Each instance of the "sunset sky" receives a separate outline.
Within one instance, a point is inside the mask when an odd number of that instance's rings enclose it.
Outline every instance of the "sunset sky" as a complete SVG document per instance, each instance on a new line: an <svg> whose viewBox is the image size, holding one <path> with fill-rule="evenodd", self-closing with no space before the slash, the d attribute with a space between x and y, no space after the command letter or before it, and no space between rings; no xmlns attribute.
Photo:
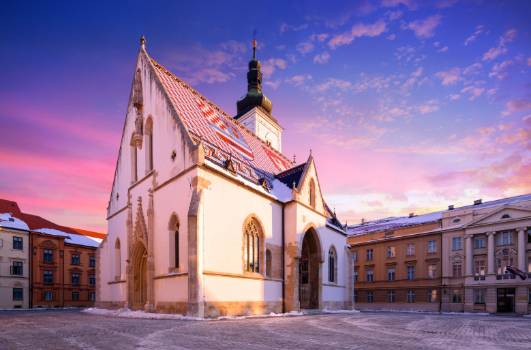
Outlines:
<svg viewBox="0 0 531 350"><path fill-rule="evenodd" d="M107 2L89 1L4 1L0 13L0 63L3 69L0 86L0 198L17 200L23 211L41 215L63 224L106 232L105 216L141 33L147 37L147 53L231 114L235 114L236 100L246 92L245 77L253 32L256 28L265 82L264 93L273 101L273 114L284 127L283 150L288 157L304 161L312 149L326 199L344 222L356 223L362 218L370 219L443 209L450 205L471 204L474 199L486 200L531 192L531 1L444 1L384 0L380 1L306 1L302 4L286 1L194 1Z"/></svg>

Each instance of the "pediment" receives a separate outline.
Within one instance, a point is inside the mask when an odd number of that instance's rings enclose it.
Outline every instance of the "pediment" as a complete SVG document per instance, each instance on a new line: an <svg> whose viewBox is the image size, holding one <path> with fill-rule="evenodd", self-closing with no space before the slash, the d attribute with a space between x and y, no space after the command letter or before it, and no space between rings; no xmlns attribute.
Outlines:
<svg viewBox="0 0 531 350"><path fill-rule="evenodd" d="M484 214L475 219L466 226L467 228L475 226L479 226L498 223L502 223L508 221L513 221L521 219L531 219L531 208L528 208L511 205L512 206L507 205L493 210L493 211Z"/></svg>

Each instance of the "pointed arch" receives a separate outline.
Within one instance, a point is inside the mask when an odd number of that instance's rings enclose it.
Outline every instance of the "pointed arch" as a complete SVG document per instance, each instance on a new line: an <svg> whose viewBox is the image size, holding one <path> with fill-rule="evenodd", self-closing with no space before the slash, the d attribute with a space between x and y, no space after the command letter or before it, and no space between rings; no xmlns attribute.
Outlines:
<svg viewBox="0 0 531 350"><path fill-rule="evenodd" d="M115 280L120 280L121 278L121 246L120 239L116 238L115 242L114 253L114 274Z"/></svg>
<svg viewBox="0 0 531 350"><path fill-rule="evenodd" d="M331 283L337 283L337 253L336 249L333 245L329 247L328 258L328 281Z"/></svg>
<svg viewBox="0 0 531 350"><path fill-rule="evenodd" d="M138 181L138 154L137 147L134 133L131 137L130 147L131 161L131 182L134 183Z"/></svg>
<svg viewBox="0 0 531 350"><path fill-rule="evenodd" d="M154 143L153 134L153 119L150 115L145 122L144 130L145 144L146 145L145 150L146 159L145 162L146 174L153 170L154 166L153 147L153 141Z"/></svg>
<svg viewBox="0 0 531 350"><path fill-rule="evenodd" d="M176 213L172 213L169 222L168 226L169 234L169 271L180 268L180 234L179 230L180 226L180 222Z"/></svg>
<svg viewBox="0 0 531 350"><path fill-rule="evenodd" d="M262 258L264 255L264 233L262 225L256 216L251 215L244 221L243 234L243 263L245 272L263 273Z"/></svg>

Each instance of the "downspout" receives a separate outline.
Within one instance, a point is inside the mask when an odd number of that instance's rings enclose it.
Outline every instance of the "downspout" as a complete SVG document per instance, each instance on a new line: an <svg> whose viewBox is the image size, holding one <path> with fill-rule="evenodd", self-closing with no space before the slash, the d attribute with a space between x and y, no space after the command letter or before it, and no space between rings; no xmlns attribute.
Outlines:
<svg viewBox="0 0 531 350"><path fill-rule="evenodd" d="M282 240L282 256L281 260L282 264L282 313L286 313L285 298L285 277L286 279L285 272L285 235L284 219L285 213L285 203L282 203L282 212L281 216L282 228L281 232Z"/></svg>

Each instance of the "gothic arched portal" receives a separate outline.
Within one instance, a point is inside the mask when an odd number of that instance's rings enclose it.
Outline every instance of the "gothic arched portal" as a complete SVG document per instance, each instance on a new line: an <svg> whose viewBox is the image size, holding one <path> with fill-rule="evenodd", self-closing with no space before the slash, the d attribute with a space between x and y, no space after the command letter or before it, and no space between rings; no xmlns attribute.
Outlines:
<svg viewBox="0 0 531 350"><path fill-rule="evenodd" d="M318 236L314 229L309 229L305 234L303 239L299 269L299 293L300 309L315 309L319 308L320 300L320 271L322 259L321 254L321 247Z"/></svg>

